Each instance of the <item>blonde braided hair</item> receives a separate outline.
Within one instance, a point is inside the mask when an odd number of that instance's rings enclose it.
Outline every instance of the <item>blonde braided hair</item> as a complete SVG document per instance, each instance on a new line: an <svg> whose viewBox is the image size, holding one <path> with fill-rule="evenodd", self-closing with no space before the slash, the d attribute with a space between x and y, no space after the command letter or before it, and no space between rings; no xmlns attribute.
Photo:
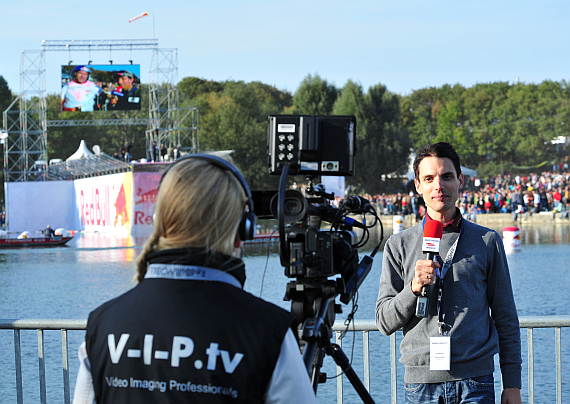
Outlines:
<svg viewBox="0 0 570 404"><path fill-rule="evenodd" d="M137 269L136 282L142 282L147 270L147 260L150 253L160 250L187 247L205 248L210 251L229 255L233 253L238 226L245 209L247 198L242 186L233 173L204 159L190 157L177 162L170 168L161 181L157 198L154 220L154 231L144 245L143 250L137 261Z"/></svg>

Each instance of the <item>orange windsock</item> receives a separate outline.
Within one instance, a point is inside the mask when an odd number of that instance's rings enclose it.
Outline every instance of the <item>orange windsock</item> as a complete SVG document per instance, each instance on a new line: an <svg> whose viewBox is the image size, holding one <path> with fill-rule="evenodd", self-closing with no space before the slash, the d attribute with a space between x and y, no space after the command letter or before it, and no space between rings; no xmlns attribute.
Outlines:
<svg viewBox="0 0 570 404"><path fill-rule="evenodd" d="M143 12L145 13L142 13L129 20L129 24L130 23L143 17L148 16L148 12Z"/></svg>

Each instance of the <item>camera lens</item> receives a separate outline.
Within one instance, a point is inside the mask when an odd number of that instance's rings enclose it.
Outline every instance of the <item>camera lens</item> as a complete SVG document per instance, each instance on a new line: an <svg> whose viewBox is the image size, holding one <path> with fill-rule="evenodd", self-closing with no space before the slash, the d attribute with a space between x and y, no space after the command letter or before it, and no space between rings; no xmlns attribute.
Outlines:
<svg viewBox="0 0 570 404"><path fill-rule="evenodd" d="M285 200L285 214L288 215L295 215L299 213L300 205L299 201L297 200Z"/></svg>
<svg viewBox="0 0 570 404"><path fill-rule="evenodd" d="M285 223L293 223L304 219L308 211L308 207L306 199L300 191L293 189L287 189L285 192L283 204L283 214ZM270 208L271 212L275 218L278 218L277 209L279 195L275 194L270 203Z"/></svg>

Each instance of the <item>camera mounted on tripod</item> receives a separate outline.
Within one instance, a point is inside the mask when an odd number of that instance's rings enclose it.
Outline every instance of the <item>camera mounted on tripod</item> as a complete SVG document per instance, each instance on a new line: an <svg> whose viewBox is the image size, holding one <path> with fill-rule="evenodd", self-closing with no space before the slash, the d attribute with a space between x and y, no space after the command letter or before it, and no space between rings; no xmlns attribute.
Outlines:
<svg viewBox="0 0 570 404"><path fill-rule="evenodd" d="M340 301L347 304L353 299L360 285L372 268L372 258L379 249L383 236L371 255L359 261L358 249L366 244L369 238L369 229L381 222L369 201L359 196L351 196L333 206L334 193L327 193L324 184L313 184L318 176L332 176L345 177L354 175L356 148L356 118L351 116L289 115L270 115L268 129L268 166L270 175L281 175L278 191L253 191L255 213L258 218L277 218L279 225L280 259L286 276L295 279L287 284L285 300L291 300L291 310L303 324L301 340L305 342L303 357L316 391L317 384L323 381L325 375L320 373L324 353L330 354L343 369L361 396L365 397L367 393L355 374L339 346L330 342L336 313L342 313L341 305L335 303L336 296L340 296ZM296 189L286 189L288 175L304 175L308 181L304 194ZM353 304L351 319L357 305ZM358 221L350 215L360 215Z"/></svg>

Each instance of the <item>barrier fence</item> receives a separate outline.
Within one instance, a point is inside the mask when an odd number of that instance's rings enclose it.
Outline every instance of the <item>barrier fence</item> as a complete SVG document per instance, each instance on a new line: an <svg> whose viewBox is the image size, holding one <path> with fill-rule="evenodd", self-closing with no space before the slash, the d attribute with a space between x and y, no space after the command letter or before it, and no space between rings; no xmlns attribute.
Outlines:
<svg viewBox="0 0 570 404"><path fill-rule="evenodd" d="M63 394L65 404L69 404L71 400L69 362L68 331L73 330L85 330L87 320L66 320L24 319L20 320L0 319L0 329L14 330L15 386L18 404L24 404L22 374L22 363L21 330L37 330L38 363L39 375L39 397L42 404L47 402L46 372L44 342L44 330L61 330ZM568 316L536 316L519 318L521 328L527 328L528 403L534 404L535 400L534 379L534 329L541 328L554 328L554 344L556 367L556 404L562 404L562 343L561 328L570 327L570 315ZM363 383L370 392L370 355L369 332L379 332L373 320L357 320L350 327L349 332L361 332L363 344ZM396 342L396 333L390 336L390 371L391 402L397 404L397 362L398 352ZM337 321L332 329L335 333L337 342L340 346L342 342L340 336L345 327L343 323ZM343 386L342 376L337 379L337 404L343 404Z"/></svg>

